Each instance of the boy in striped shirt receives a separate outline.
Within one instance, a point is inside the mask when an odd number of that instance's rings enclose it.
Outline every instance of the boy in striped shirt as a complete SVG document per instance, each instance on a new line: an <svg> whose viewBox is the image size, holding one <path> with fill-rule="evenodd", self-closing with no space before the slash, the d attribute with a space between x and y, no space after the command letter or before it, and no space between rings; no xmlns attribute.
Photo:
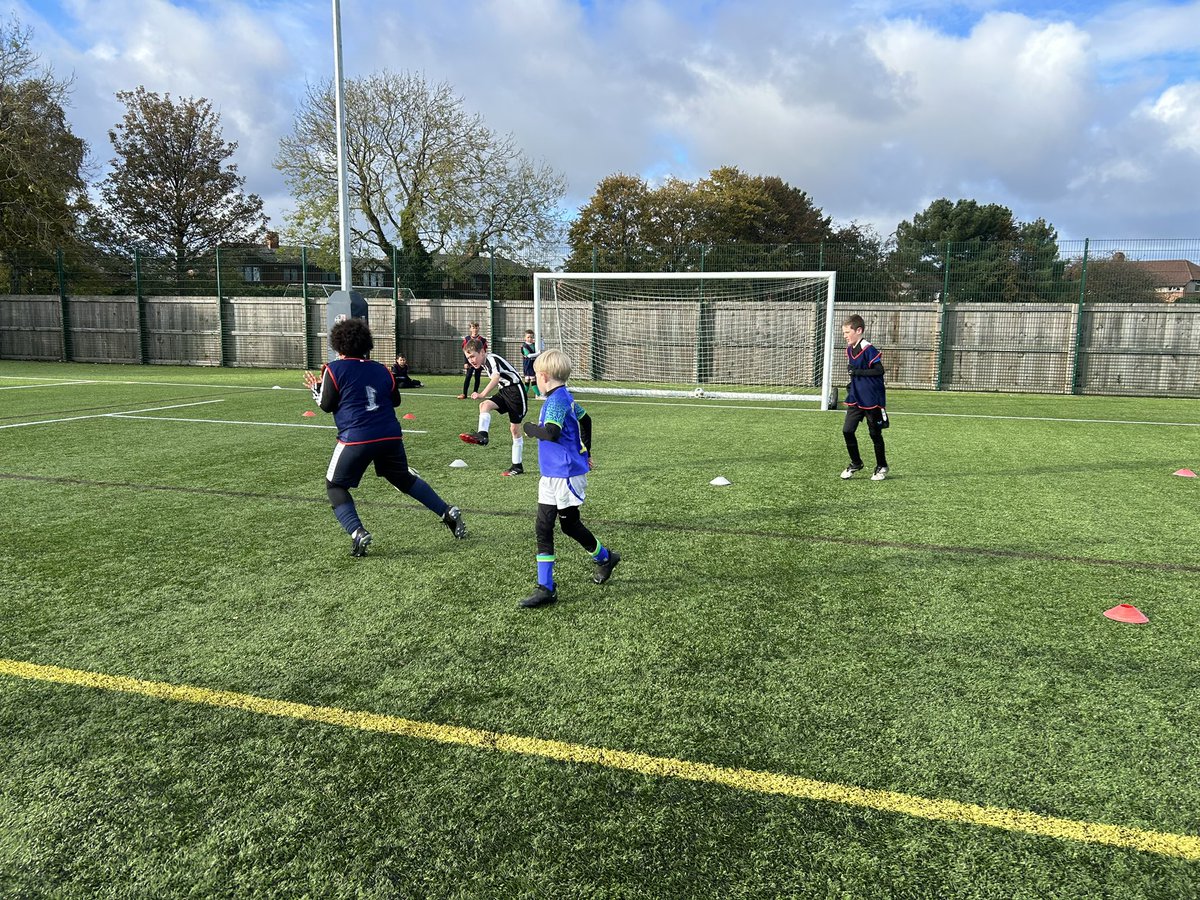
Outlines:
<svg viewBox="0 0 1200 900"><path fill-rule="evenodd" d="M513 442L510 468L503 472L503 476L516 476L524 473L522 461L524 441L521 425L527 413L527 399L520 373L506 360L497 354L487 352L486 341L479 337L468 339L463 349L469 366L486 369L489 379L482 391L471 392L470 398L480 400L477 432L460 434L460 440L477 445L488 445L492 412L508 414Z"/></svg>

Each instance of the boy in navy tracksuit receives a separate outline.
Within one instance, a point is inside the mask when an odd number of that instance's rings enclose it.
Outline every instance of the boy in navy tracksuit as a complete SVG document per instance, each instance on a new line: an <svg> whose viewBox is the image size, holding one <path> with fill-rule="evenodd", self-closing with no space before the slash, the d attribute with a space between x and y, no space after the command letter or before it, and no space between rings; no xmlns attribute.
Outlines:
<svg viewBox="0 0 1200 900"><path fill-rule="evenodd" d="M843 428L843 435L851 463L841 474L841 479L848 479L864 467L855 433L860 421L866 419L875 454L876 465L871 480L883 481L889 472L882 430L888 427L884 378L884 371L879 350L863 337L865 322L861 316L853 315L844 322L842 328L847 345L847 367L850 377L845 403L847 410Z"/></svg>
<svg viewBox="0 0 1200 900"><path fill-rule="evenodd" d="M364 320L352 318L340 321L330 330L330 344L339 357L324 367L320 379L307 370L303 377L320 409L333 414L338 431L337 443L326 473L326 489L335 517L352 539L351 556L365 557L373 536L364 528L348 489L357 488L368 466L374 462L376 474L438 515L458 540L466 536L466 526L459 508L448 504L408 467L402 432L395 410L402 400L393 375L384 364L368 359L374 340Z"/></svg>
<svg viewBox="0 0 1200 900"><path fill-rule="evenodd" d="M537 548L537 586L532 594L520 602L520 606L528 608L544 606L557 600L557 589L554 577L554 526L557 518L563 532L581 545L596 564L593 580L597 585L606 582L621 559L619 554L602 545L581 521L579 511L585 499L590 451L590 419L574 400L565 383L570 374L571 364L566 354L554 349L541 353L534 364L538 387L545 398L538 425L526 422L523 433L538 439L538 458L541 477L539 484L536 528Z"/></svg>

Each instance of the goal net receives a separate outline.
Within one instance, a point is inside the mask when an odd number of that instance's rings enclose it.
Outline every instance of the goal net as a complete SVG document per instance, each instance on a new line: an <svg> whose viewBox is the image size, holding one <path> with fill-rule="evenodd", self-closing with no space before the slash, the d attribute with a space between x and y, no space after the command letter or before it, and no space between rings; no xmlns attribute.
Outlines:
<svg viewBox="0 0 1200 900"><path fill-rule="evenodd" d="M834 404L832 381L833 321L836 272L722 272L718 273L536 273L534 280L534 318L538 348L561 348L572 360L571 390L646 396L819 401L823 410Z"/></svg>

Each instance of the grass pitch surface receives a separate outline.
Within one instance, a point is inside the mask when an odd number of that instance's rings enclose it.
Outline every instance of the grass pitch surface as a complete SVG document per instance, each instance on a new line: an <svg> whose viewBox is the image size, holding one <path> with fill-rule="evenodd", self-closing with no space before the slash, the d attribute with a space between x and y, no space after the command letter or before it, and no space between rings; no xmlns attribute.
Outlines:
<svg viewBox="0 0 1200 900"><path fill-rule="evenodd" d="M456 543L434 516L369 474L354 496L375 540L367 559L355 560L324 499L323 477L335 435L292 372L0 363L0 893L7 896L622 897L1187 897L1200 887L1200 570L1194 521L1200 483L1170 473L1200 466L1200 403L1189 401L900 393L891 396L888 481L837 478L845 464L840 415L770 404L582 399L595 420L595 460L583 520L624 558L608 585L592 585L590 561L569 539L558 536L559 604L528 612L514 605L534 586L536 475L505 479L510 440L497 417L488 448L462 445L457 433L475 429L476 404L454 399L459 380L445 377L404 397L409 462L468 519L470 537ZM1116 624L1101 612L1127 601L1151 617L1148 626Z"/></svg>

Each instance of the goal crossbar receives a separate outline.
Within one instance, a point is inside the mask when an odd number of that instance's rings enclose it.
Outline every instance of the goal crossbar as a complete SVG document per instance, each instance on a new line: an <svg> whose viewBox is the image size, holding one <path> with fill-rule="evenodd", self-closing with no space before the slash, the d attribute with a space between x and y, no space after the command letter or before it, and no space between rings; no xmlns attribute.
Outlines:
<svg viewBox="0 0 1200 900"><path fill-rule="evenodd" d="M822 410L835 404L832 380L836 272L784 271L780 272L636 273L534 273L534 329L538 348L559 347L568 353L575 365L572 392L646 396L819 402ZM799 393L786 388L816 382L814 393Z"/></svg>

